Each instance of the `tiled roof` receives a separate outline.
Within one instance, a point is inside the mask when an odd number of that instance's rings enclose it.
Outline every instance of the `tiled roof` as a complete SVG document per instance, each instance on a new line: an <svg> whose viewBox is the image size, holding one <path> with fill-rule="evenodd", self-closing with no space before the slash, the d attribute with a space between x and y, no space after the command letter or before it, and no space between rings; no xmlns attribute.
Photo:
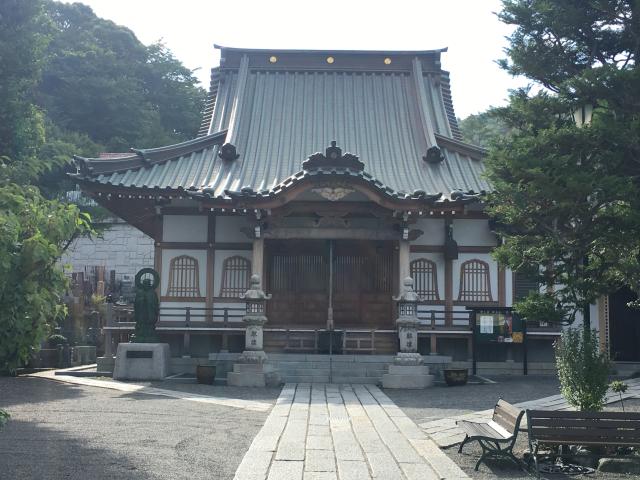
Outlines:
<svg viewBox="0 0 640 480"><path fill-rule="evenodd" d="M105 160L79 159L82 168L79 177L89 181L115 186L204 191L217 198L229 198L244 188L256 192L275 192L288 179L302 174L302 162L315 152L322 151L333 139L346 152L356 154L364 164L364 175L375 180L399 198L418 190L431 195L442 194L445 200L455 190L478 192L488 190L489 186L483 178L482 149L462 143L452 105L447 73L439 69L440 50L423 52L308 52L223 49L221 66L212 74L211 107L205 114L209 134L188 142L168 147L135 151L136 155L102 164ZM236 160L223 160L218 154L222 142L234 145L239 156ZM437 155L426 161L422 158L435 147L440 150L443 160Z"/></svg>

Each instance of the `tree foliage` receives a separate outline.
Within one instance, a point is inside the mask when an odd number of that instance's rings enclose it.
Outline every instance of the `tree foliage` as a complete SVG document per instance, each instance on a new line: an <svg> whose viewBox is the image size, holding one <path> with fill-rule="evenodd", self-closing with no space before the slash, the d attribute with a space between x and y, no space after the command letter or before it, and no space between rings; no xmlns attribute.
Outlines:
<svg viewBox="0 0 640 480"><path fill-rule="evenodd" d="M97 17L90 8L79 3L70 4L47 1L46 12L52 23L51 39L46 50L42 80L38 87L39 100L53 122L62 129L86 134L94 141L113 151L127 151L130 146L149 147L185 140L196 134L205 97L205 91L199 87L192 71L183 66L160 41L148 47L142 44L129 29Z"/></svg>
<svg viewBox="0 0 640 480"><path fill-rule="evenodd" d="M0 189L0 371L13 370L28 360L32 352L49 333L51 325L66 314L66 309L61 300L61 295L66 289L67 279L57 261L74 238L91 230L89 219L86 214L81 214L75 205L44 199L36 187L11 184L5 184Z"/></svg>
<svg viewBox="0 0 640 480"><path fill-rule="evenodd" d="M29 359L30 355L51 332L54 325L67 312L60 298L67 288L66 276L57 261L76 236L93 233L89 216L74 205L55 200L70 185L62 180L73 154L94 156L104 149L124 150L132 146L157 146L195 136L205 95L191 71L184 67L161 42L144 47L129 30L97 17L84 5L59 3L48 0L7 0L0 3L0 371L14 370Z"/></svg>
<svg viewBox="0 0 640 480"><path fill-rule="evenodd" d="M509 129L492 110L477 114L473 114L459 121L460 128L463 138L466 142L486 148L490 146L492 142L509 134Z"/></svg>
<svg viewBox="0 0 640 480"><path fill-rule="evenodd" d="M505 241L496 251L497 259L515 269L541 266L540 282L551 287L546 293L573 319L577 311L584 310L599 297L625 284L638 285L640 242L637 233L640 228L640 193L638 181L640 170L640 72L636 64L640 42L640 11L634 1L576 0L503 0L503 9L499 14L501 20L516 27L507 50L508 58L500 63L509 72L526 76L543 88L536 90L522 89L512 92L509 105L492 112L510 129L510 134L495 141L487 159L488 177L494 187L488 210ZM593 116L589 122L578 122L575 112L593 105Z"/></svg>

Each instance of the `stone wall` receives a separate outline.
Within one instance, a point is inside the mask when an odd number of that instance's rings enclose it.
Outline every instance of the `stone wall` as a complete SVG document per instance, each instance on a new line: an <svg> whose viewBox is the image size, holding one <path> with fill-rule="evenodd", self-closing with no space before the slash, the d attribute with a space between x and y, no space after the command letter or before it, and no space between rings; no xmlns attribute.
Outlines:
<svg viewBox="0 0 640 480"><path fill-rule="evenodd" d="M154 245L152 239L134 227L119 219L115 219L104 223L106 227L101 237L91 239L87 238L77 239L69 248L61 260L62 265L69 265L72 272L84 271L86 267L99 266L105 266L106 270L116 270L116 280L121 280L124 275L133 277L141 268L154 266Z"/></svg>

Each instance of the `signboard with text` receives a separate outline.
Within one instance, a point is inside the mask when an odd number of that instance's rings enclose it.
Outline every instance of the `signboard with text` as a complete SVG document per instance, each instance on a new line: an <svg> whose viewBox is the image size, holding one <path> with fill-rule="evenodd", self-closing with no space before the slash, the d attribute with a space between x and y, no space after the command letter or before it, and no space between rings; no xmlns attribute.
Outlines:
<svg viewBox="0 0 640 480"><path fill-rule="evenodd" d="M479 309L475 311L476 319L475 332L476 340L482 342L517 343L523 343L524 334L523 331L523 323L520 318L510 311L498 311L490 310L484 311Z"/></svg>

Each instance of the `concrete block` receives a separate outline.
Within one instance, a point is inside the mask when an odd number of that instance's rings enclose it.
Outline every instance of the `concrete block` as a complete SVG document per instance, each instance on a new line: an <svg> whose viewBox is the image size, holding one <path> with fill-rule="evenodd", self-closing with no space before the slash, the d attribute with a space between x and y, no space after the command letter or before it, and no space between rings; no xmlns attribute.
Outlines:
<svg viewBox="0 0 640 480"><path fill-rule="evenodd" d="M305 465L304 467L305 471L322 472L336 472L336 463L333 451L325 450L307 450L305 460Z"/></svg>
<svg viewBox="0 0 640 480"><path fill-rule="evenodd" d="M141 380L145 381L154 380L162 380L169 375L169 371L170 349L169 344L161 343L119 343L117 351L113 378L116 380Z"/></svg>
<svg viewBox="0 0 640 480"><path fill-rule="evenodd" d="M388 373L398 375L429 375L429 367L426 365L406 366L390 364L389 366Z"/></svg>
<svg viewBox="0 0 640 480"><path fill-rule="evenodd" d="M383 388L396 389L421 389L429 387L433 385L434 377L433 375L408 375L386 374L382 376L382 384Z"/></svg>

